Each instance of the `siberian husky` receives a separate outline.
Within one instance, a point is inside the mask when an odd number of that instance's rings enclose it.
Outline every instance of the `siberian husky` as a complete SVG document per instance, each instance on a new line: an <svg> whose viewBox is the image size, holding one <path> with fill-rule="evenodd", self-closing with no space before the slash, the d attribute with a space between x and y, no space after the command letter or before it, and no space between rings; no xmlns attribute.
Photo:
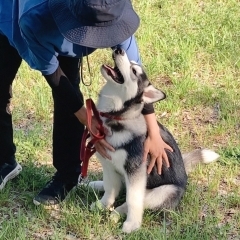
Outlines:
<svg viewBox="0 0 240 240"><path fill-rule="evenodd" d="M106 83L100 91L97 107L106 130L106 141L115 148L115 152L108 152L111 157L111 161L102 157L100 154L96 153L97 157L101 162L103 169L103 184L104 194L100 201L92 204L92 208L97 205L110 209L113 205L124 183L126 188L126 202L114 210L112 214L128 215L123 225L123 232L129 233L137 229L141 226L144 209L173 209L178 205L185 191L187 183L187 173L198 163L208 163L217 159L219 155L213 151L206 149L198 150L182 155L175 140L171 134L163 125L159 124L159 130L162 137L165 142L172 147L173 152L166 150L170 165L169 169L163 165L161 175L158 174L156 166L148 176L147 171L147 166L150 160L143 162L143 147L147 133L147 129L144 117L141 112L145 104L153 103L164 99L166 95L161 91L151 85L142 67L134 62L130 62L124 50L120 49L116 49L113 53L113 59L115 64L114 68L107 65L101 66L101 72L106 81ZM95 182L91 182L91 186L94 186Z"/></svg>

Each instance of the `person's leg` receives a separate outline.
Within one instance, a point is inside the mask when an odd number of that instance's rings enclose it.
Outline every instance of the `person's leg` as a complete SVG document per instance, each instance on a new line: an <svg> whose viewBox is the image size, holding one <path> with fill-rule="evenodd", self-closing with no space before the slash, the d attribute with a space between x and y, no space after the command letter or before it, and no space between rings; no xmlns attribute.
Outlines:
<svg viewBox="0 0 240 240"><path fill-rule="evenodd" d="M16 148L13 141L13 136L12 117L10 109L10 100L12 96L12 91L11 86L20 65L22 60L17 51L17 50L10 45L8 39L4 36L0 34L0 190L3 189L7 181L13 178L18 175L21 170L21 166L16 162L15 158L15 154Z"/></svg>
<svg viewBox="0 0 240 240"><path fill-rule="evenodd" d="M57 171L57 172L53 178L41 192L34 198L34 202L36 205L41 204L56 204L60 201L64 200L69 191L75 186L77 185L79 176L81 172L80 151L80 145L84 129L84 125L80 123L73 113L70 112L68 108L58 96L53 92L54 108L53 140L53 164ZM66 75L76 91L81 95L79 87L80 82L79 69L79 59L59 56L58 60L61 68Z"/></svg>
<svg viewBox="0 0 240 240"><path fill-rule="evenodd" d="M54 117L53 140L53 165L62 176L63 178L77 182L81 171L80 163L80 145L84 129L84 125L80 123L74 114L70 112L67 106L53 93L54 105ZM61 68L68 78L77 93L82 96L79 87L80 82L79 67L79 59L63 57L59 57L59 62ZM83 96L82 99L83 102Z"/></svg>

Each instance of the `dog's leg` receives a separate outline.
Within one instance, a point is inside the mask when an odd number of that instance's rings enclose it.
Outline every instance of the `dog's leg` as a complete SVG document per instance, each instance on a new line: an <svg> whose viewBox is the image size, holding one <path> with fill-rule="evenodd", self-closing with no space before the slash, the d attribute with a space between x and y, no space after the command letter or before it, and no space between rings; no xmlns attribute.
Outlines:
<svg viewBox="0 0 240 240"><path fill-rule="evenodd" d="M165 185L152 189L147 189L146 192L144 200L144 208L147 209L161 209L159 208L173 209L178 205L185 191L184 189L178 186L174 185Z"/></svg>
<svg viewBox="0 0 240 240"><path fill-rule="evenodd" d="M144 207L144 200L146 184L147 177L146 172L146 165L142 164L140 168L133 174L126 174L125 180L126 182L126 198L127 206L125 206L120 210L128 211L127 216L127 218L123 225L123 232L129 233L137 229L141 226Z"/></svg>
<svg viewBox="0 0 240 240"><path fill-rule="evenodd" d="M117 223L119 220L121 216L123 216L127 215L128 209L127 202L124 202L123 204L114 209L111 213L110 217L113 222Z"/></svg>
<svg viewBox="0 0 240 240"><path fill-rule="evenodd" d="M97 202L92 204L91 208L95 208L96 206L99 208L108 208L108 209L112 207L115 201L115 199L118 195L120 191L122 185L121 176L116 172L114 167L110 161L103 159L100 160L103 168L103 186L105 191L103 196L100 201Z"/></svg>
<svg viewBox="0 0 240 240"><path fill-rule="evenodd" d="M107 207L112 207L115 201L115 199L118 195L120 191L122 184L121 177L115 170L112 165L108 163L108 167L104 167L103 170L103 180L104 188L105 192L101 200L101 203Z"/></svg>

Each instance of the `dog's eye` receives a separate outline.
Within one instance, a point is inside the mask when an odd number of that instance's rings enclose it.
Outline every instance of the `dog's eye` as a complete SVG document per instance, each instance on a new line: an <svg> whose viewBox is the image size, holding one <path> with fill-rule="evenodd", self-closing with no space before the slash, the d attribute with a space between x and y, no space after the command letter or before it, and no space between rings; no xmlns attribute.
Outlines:
<svg viewBox="0 0 240 240"><path fill-rule="evenodd" d="M132 71L135 76L136 74L137 73L135 69L133 67Z"/></svg>

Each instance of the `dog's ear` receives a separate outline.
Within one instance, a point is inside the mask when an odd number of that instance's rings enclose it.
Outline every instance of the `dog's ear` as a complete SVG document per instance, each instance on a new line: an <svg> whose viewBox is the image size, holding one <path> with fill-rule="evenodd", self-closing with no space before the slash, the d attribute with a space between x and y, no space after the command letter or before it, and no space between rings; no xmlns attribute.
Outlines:
<svg viewBox="0 0 240 240"><path fill-rule="evenodd" d="M157 89L152 85L147 86L144 90L143 95L143 99L144 103L152 103L162 100L166 98L166 94L163 92Z"/></svg>

